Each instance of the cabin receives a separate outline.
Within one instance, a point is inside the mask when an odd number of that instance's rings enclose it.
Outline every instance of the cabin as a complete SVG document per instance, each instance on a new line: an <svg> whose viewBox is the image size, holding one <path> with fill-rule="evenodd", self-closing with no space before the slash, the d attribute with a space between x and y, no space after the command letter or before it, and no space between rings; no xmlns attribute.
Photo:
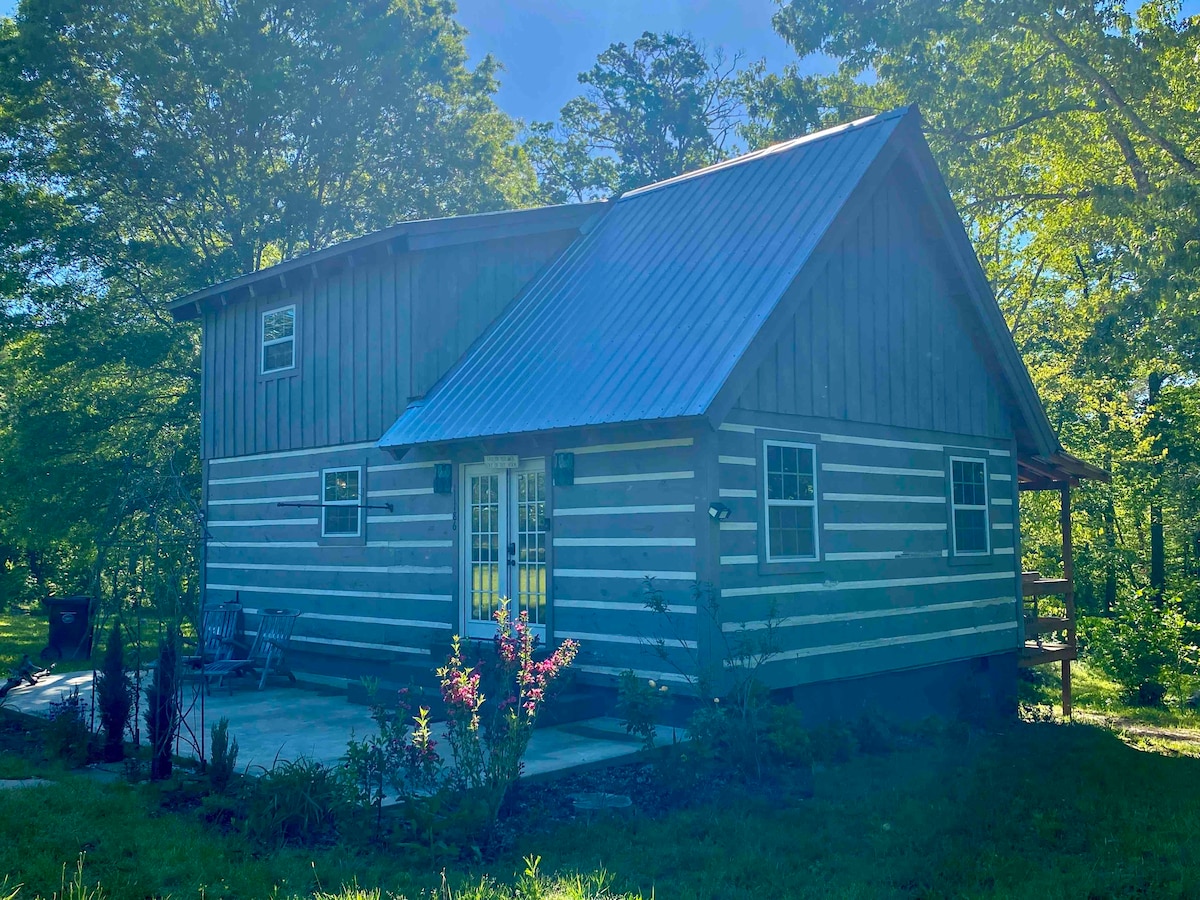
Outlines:
<svg viewBox="0 0 1200 900"><path fill-rule="evenodd" d="M978 682L998 702L1012 701L1018 665L1062 662L1066 707L1074 642L1069 516L1070 486L1106 474L1066 454L1057 440L926 144L916 109L899 109L775 146L600 202L405 223L196 292L170 304L177 320L199 319L203 332L202 427L205 599L240 602L249 621L264 607L301 609L292 646L292 667L312 680L345 686L369 675L387 684L439 663L452 635L490 640L497 605L509 597L547 644L577 639L580 682L610 689L625 670L688 690L701 672L753 663L764 683L817 710L859 704L911 706ZM1021 572L1019 495L1021 489L1054 490L1063 498L1065 578Z"/></svg>

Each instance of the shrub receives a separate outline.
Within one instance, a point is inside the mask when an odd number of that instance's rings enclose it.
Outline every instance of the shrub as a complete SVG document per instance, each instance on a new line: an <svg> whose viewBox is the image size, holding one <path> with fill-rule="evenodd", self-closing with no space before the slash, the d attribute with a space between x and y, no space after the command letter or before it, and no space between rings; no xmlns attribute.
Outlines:
<svg viewBox="0 0 1200 900"><path fill-rule="evenodd" d="M132 687L124 666L124 650L121 626L115 621L110 631L101 668L96 681L96 696L104 738L104 758L106 762L120 762L124 757L124 736L128 726L133 705Z"/></svg>
<svg viewBox="0 0 1200 900"><path fill-rule="evenodd" d="M349 833L345 827L355 819L357 792L341 768L331 768L306 757L293 762L278 762L259 777L245 780L244 810L246 835L253 841L265 846L311 846L327 844Z"/></svg>
<svg viewBox="0 0 1200 900"><path fill-rule="evenodd" d="M656 746L656 725L666 698L667 685L658 685L652 680L642 680L631 670L625 670L619 676L616 710L627 733L640 738L644 749L650 751Z"/></svg>
<svg viewBox="0 0 1200 900"><path fill-rule="evenodd" d="M83 703L77 687L68 694L64 694L60 700L51 702L49 706L50 719L45 731L45 746L51 755L61 760L71 767L81 766L88 761L90 735Z"/></svg>
<svg viewBox="0 0 1200 900"><path fill-rule="evenodd" d="M814 761L826 764L843 763L849 760L856 748L855 735L843 722L832 721L818 727L810 732L810 736Z"/></svg>
<svg viewBox="0 0 1200 900"><path fill-rule="evenodd" d="M218 794L226 792L235 771L239 748L237 740L229 736L229 720L222 716L211 728L210 757L208 768L208 779L213 790Z"/></svg>
<svg viewBox="0 0 1200 900"><path fill-rule="evenodd" d="M1184 651L1183 635L1185 623L1178 598L1164 600L1160 609L1154 602L1150 593L1139 591L1131 596L1119 599L1109 618L1087 618L1082 621L1088 655L1122 687L1128 700L1143 705L1156 705L1161 703L1166 692L1166 685L1175 685L1179 681Z"/></svg>
<svg viewBox="0 0 1200 900"><path fill-rule="evenodd" d="M179 713L177 691L177 672L178 658L174 633L172 631L162 643L150 687L147 693L147 708L145 716L151 747L151 779L162 780L170 777L172 770L172 750L179 726Z"/></svg>

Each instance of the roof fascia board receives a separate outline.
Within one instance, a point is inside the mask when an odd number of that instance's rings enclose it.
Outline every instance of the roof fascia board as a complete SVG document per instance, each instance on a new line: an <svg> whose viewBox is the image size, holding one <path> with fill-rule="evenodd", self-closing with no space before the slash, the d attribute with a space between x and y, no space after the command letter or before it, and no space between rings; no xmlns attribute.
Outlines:
<svg viewBox="0 0 1200 900"><path fill-rule="evenodd" d="M906 117L897 126L896 130L872 161L854 189L801 267L766 320L707 407L705 414L714 427L723 422L778 339L801 298L820 276L812 261L828 255L848 233L876 189L880 186L899 156L916 116Z"/></svg>
<svg viewBox="0 0 1200 900"><path fill-rule="evenodd" d="M977 314L992 348L993 354L1009 384L1013 397L1031 435L1039 445L1035 448L1039 455L1049 455L1061 449L1060 444L997 303L991 288L930 150L923 140L909 147L909 159L927 201L952 259L961 276L972 306Z"/></svg>
<svg viewBox="0 0 1200 900"><path fill-rule="evenodd" d="M526 236L557 231L580 230L605 209L606 201L583 203L402 223L307 254L208 287L171 301L167 307L176 320L196 318L217 297L221 305L294 287L294 278L301 277L306 281L349 264L353 265L368 255L383 253L390 255L491 240L512 236Z"/></svg>

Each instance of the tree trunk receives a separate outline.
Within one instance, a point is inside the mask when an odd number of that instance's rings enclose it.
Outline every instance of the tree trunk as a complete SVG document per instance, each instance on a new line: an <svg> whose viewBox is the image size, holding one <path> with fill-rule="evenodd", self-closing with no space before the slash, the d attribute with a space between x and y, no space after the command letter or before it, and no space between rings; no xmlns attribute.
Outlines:
<svg viewBox="0 0 1200 900"><path fill-rule="evenodd" d="M1165 552L1163 510L1161 496L1162 462L1156 460L1154 464L1154 474L1150 506L1150 584L1155 603L1161 605L1165 591ZM1153 439L1153 452L1158 453L1160 448L1157 405L1164 377L1161 372L1151 372L1148 379L1148 402L1150 409L1150 428Z"/></svg>
<svg viewBox="0 0 1200 900"><path fill-rule="evenodd" d="M1106 547L1105 580L1104 593L1104 611L1106 615L1111 613L1116 600L1117 588L1115 514L1114 504L1110 495L1106 503L1104 515L1104 536Z"/></svg>

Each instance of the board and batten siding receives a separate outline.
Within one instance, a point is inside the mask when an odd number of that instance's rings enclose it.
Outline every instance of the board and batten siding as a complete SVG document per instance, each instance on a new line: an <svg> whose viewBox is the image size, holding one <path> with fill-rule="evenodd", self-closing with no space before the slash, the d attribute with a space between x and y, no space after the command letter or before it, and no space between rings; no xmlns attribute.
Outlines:
<svg viewBox="0 0 1200 900"><path fill-rule="evenodd" d="M1015 464L1011 440L852 424L830 420L737 411L718 430L720 496L732 513L720 526L719 551L723 633L734 642L765 634L768 622L774 624L777 654L763 667L763 679L774 688L844 678L1017 650L1020 643ZM763 440L797 441L814 445L820 558L812 562L770 564L766 560L763 461ZM955 454L986 459L988 475L990 554L967 562L954 558L950 547L949 458Z"/></svg>
<svg viewBox="0 0 1200 900"><path fill-rule="evenodd" d="M270 294L206 312L203 319L202 458L213 459L377 440L396 419L412 397L423 395L475 340L519 291L572 241L576 231L561 231L398 254L366 262L311 280L299 289ZM297 366L293 372L259 375L261 313L294 303L297 309Z"/></svg>
<svg viewBox="0 0 1200 900"><path fill-rule="evenodd" d="M915 212L924 207L911 197L900 166L878 188L859 214L856 224L831 252L815 258L808 265L818 267L815 279L801 296L784 299L796 308L735 406L740 409L869 423L947 433L1006 438L1013 432L1010 419L970 329L965 299L953 295L959 288L949 266L935 254L941 243Z"/></svg>
<svg viewBox="0 0 1200 900"><path fill-rule="evenodd" d="M433 461L399 462L367 442L333 448L269 453L207 462L207 512L206 593L211 602L231 602L236 596L246 609L247 628L254 630L257 610L273 606L300 609L293 646L295 668L305 672L339 667L320 664L320 659L352 657L382 672L391 663L431 665L440 658L458 624L455 582L452 497L433 494ZM365 509L363 539L322 539L319 506L279 506L280 503L319 503L322 468L362 466L366 505L392 504L393 509Z"/></svg>

